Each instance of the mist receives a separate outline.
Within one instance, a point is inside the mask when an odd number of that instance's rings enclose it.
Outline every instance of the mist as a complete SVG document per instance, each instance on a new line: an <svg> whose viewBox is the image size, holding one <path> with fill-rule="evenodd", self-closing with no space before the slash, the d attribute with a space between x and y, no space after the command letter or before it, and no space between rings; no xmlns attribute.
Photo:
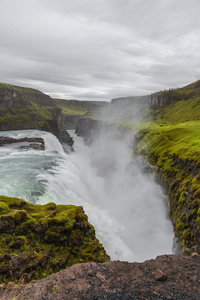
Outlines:
<svg viewBox="0 0 200 300"><path fill-rule="evenodd" d="M76 162L83 171L85 180L89 180L89 185L93 188L92 200L94 204L101 212L105 214L104 222L107 222L108 229L115 233L110 232L107 236L109 240L105 240L105 231L102 235L102 229L99 230L99 224L94 225L100 221L92 218L91 222L95 227L97 236L104 245L108 254L114 259L119 259L131 261L141 261L155 257L161 254L172 253L174 232L168 213L168 200L161 187L156 181L155 177L151 171L153 167L144 161L142 157L133 157L133 152L135 144L135 136L136 132L131 131L131 134L120 129L117 124L123 120L128 119L139 122L142 118L142 113L144 106L138 101L135 103L127 104L123 107L122 103L116 104L112 104L109 109L101 111L100 116L104 120L93 133L92 138L92 143L89 147L79 150L73 155ZM119 240L117 245L113 246L111 240L110 234L115 234ZM115 248L119 246L118 250Z"/></svg>

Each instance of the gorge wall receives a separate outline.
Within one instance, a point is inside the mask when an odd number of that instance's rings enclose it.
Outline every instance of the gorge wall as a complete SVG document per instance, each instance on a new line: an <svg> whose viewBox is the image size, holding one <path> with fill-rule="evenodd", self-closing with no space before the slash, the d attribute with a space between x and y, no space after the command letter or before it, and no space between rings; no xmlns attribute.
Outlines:
<svg viewBox="0 0 200 300"><path fill-rule="evenodd" d="M137 97L137 96L128 97L124 97L112 99L111 103L117 105L122 105L123 107L128 105L129 106L134 105L137 103L141 105L142 105L143 109L144 109L149 106L149 107L154 108L165 106L167 106L171 104L180 100L181 100L181 96L177 94L176 94L175 90L170 90L168 91L156 92L156 93L149 95Z"/></svg>

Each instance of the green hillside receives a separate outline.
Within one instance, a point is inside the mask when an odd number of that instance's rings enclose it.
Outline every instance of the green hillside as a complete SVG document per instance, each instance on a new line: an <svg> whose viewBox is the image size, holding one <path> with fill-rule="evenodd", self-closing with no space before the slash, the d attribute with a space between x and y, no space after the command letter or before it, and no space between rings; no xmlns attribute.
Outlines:
<svg viewBox="0 0 200 300"><path fill-rule="evenodd" d="M57 117L58 109L50 97L37 90L33 89L16 86L13 86L8 84L0 83L0 130L30 129L40 129L52 132L56 135L58 135L59 129L58 130Z"/></svg>

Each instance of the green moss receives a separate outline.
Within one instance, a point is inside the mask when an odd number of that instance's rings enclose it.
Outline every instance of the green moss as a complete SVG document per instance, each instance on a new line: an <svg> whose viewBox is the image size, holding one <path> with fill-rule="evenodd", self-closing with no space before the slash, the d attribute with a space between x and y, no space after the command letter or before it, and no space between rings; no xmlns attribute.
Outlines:
<svg viewBox="0 0 200 300"><path fill-rule="evenodd" d="M61 290L60 289L60 287L56 285L50 285L52 286L48 286L48 291L53 292Z"/></svg>
<svg viewBox="0 0 200 300"><path fill-rule="evenodd" d="M186 201L185 192L183 191L180 196L179 201L179 203L182 203Z"/></svg>
<svg viewBox="0 0 200 300"><path fill-rule="evenodd" d="M176 224L176 229L175 227L176 231L182 231L184 229L185 225L183 221L178 218L177 217Z"/></svg>
<svg viewBox="0 0 200 300"><path fill-rule="evenodd" d="M9 212L10 210L9 205L8 207L7 203L0 201L0 214L4 214Z"/></svg>
<svg viewBox="0 0 200 300"><path fill-rule="evenodd" d="M199 217L196 219L196 223L199 227L200 229L200 217Z"/></svg>
<svg viewBox="0 0 200 300"><path fill-rule="evenodd" d="M188 235L192 234L191 233L191 229L189 228L187 228L187 229L183 231L182 236L182 240L186 241L185 240L187 239Z"/></svg>
<svg viewBox="0 0 200 300"><path fill-rule="evenodd" d="M11 198L4 196L0 196L0 225L0 282L7 282L11 280L17 280L22 279L26 281L42 278L78 262L88 262L90 261L103 262L110 260L104 249L95 236L95 231L92 225L88 223L88 220L82 208L71 205L55 205L53 202L46 205L34 205L21 199ZM12 272L9 271L12 265ZM16 271L20 268L20 272Z"/></svg>

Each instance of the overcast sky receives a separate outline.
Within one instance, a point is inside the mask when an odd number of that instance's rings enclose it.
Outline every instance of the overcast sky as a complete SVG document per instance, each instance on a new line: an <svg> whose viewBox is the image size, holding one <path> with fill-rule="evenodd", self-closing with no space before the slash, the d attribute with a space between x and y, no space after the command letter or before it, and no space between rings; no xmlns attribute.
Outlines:
<svg viewBox="0 0 200 300"><path fill-rule="evenodd" d="M181 87L200 79L200 0L0 0L0 82L36 88L54 97L69 99L92 100L110 100L114 97L149 94L164 89Z"/></svg>

